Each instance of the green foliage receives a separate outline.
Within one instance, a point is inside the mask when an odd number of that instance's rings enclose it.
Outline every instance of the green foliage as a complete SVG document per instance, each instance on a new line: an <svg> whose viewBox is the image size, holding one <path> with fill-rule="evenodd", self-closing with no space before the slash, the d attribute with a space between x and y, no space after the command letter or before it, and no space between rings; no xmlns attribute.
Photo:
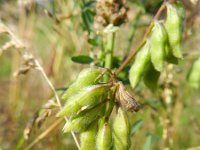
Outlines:
<svg viewBox="0 0 200 150"><path fill-rule="evenodd" d="M146 140L144 145L143 150L151 150L151 139L152 139L151 135L149 136L148 136Z"/></svg>
<svg viewBox="0 0 200 150"><path fill-rule="evenodd" d="M24 149L28 143L32 146L38 142L52 130L56 122L65 118L64 132L77 132L76 136L80 136L80 149L115 150L124 150L141 149L145 150L156 149L184 149L199 143L196 133L196 127L199 123L199 119L194 120L199 113L197 98L200 85L200 63L199 52L187 52L187 48L183 47L186 53L182 53L182 44L186 45L188 39L195 33L191 22L186 27L190 28L192 34L184 34L186 38L182 39L184 23L192 18L185 15L185 9L181 1L168 2L162 0L150 1L145 0L127 1L128 10L124 0L103 0L59 1L51 2L53 12L44 5L39 9L45 9L46 15L41 15L37 9L38 4L28 5L23 4L21 14L13 15L19 17L9 21L5 18L1 19L8 23L14 21L16 29L25 33L16 33L20 38L26 38L29 47L17 49L17 36L12 37L14 33L6 32L0 27L0 53L5 54L0 61L4 64L0 70L0 76L4 77L0 82L0 94L3 98L1 107L3 124L8 117L15 126L22 121L22 125L16 134L13 141L18 141L17 149ZM40 85L34 76L29 82L34 80L30 87L26 76L13 79L9 76L12 71L15 76L18 72L23 71L31 70L27 77L32 77L32 72L40 70L45 80L48 75L51 79L47 81L54 93L57 101L52 97L52 101L41 108L43 113L38 113L31 120L24 132L26 139L22 136L23 120L27 110L37 108L45 101L34 101L43 99L50 95L48 90L43 91L36 85ZM53 149L73 149L74 146L70 135L66 134L55 136L53 142L47 139L48 146L54 145ZM42 55L41 61L44 66L45 74L41 68L32 64L36 58L29 60L26 54L33 51L38 57ZM65 81L72 84L61 95L59 91L66 88L55 88L50 85L51 81L58 86L63 86ZM39 131L46 129L38 138L30 132L41 127ZM9 53L6 49L1 49L6 44L11 44ZM70 81L79 70L80 72L74 82ZM194 61L188 73L188 61ZM22 88L23 93L19 94L18 87ZM30 104L26 105L26 99L30 99ZM187 136L183 136L183 130L187 132ZM10 95L3 95L7 90ZM189 10L189 14L193 15L193 11ZM143 31L147 28L144 38ZM8 108L3 106L8 102ZM8 147L2 149L16 149ZM149 29L145 26L150 23ZM18 55L23 56L18 60ZM152 135L145 136L148 132ZM185 74L188 74L185 82ZM58 97L62 97L60 103ZM49 117L57 114L57 117ZM155 14L154 20L150 21ZM129 52L132 47L136 48ZM127 24L121 26L122 22ZM158 14L154 13L159 9ZM19 20L19 27L16 25ZM33 44L29 41L33 39ZM12 109L12 113L7 112ZM9 100L5 101L8 96ZM140 108L142 111L137 112Z"/></svg>
<svg viewBox="0 0 200 150"><path fill-rule="evenodd" d="M139 129L142 125L144 123L143 120L140 119L138 120L132 125L131 130L131 135L133 135L137 132L136 131L140 130Z"/></svg>
<svg viewBox="0 0 200 150"><path fill-rule="evenodd" d="M82 64L89 64L94 61L93 60L92 58L88 56L81 55L79 56L74 56L71 58L73 62L79 63Z"/></svg>

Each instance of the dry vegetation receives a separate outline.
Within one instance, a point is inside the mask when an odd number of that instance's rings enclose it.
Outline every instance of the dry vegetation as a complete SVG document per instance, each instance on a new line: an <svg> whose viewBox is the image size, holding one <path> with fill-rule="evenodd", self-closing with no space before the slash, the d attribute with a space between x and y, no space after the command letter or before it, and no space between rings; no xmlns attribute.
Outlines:
<svg viewBox="0 0 200 150"><path fill-rule="evenodd" d="M54 2L49 0L38 0L38 4L33 0L29 0L25 1L21 0L0 0L0 115L0 149L22 149L26 148L35 141L33 149L39 149L60 150L65 149L70 150L77 149L71 134L62 134L62 128L64 121L55 117L55 115L59 108L58 104L54 102L55 91L52 91L51 82L57 93L60 96L69 84L74 80L81 69L89 65L74 63L71 59L72 56L81 55L88 55L95 58L100 47L93 48L88 42L89 37L81 16L81 0L58 0ZM140 89L140 86L136 91L128 90L135 93L135 96L143 105L142 109L136 114L129 114L132 124L136 122L139 128L133 137L133 145L136 150L142 149L148 135L152 135L152 149L164 149L164 147L170 147L176 149L199 150L191 147L200 147L200 95L199 90L195 90L188 87L186 77L194 59L200 56L200 16L199 12L200 8L200 0L194 1L184 0L187 12L185 27L183 46L184 60L180 62L177 66L168 65L163 72L159 81L160 90L155 93L153 93L146 88ZM129 9L127 14L128 18L125 24L121 26L116 36L115 53L121 62L129 50L137 45L141 40L144 32L160 5L159 0L154 3L148 2L145 6L147 9L146 13L141 12L141 6L134 2L127 0ZM171 98L173 102L170 107L163 108L162 101Z"/></svg>

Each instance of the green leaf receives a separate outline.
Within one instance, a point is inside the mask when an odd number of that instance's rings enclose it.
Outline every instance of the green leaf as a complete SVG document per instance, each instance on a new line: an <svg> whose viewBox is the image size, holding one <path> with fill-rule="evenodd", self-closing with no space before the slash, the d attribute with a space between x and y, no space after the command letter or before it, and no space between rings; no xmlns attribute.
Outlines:
<svg viewBox="0 0 200 150"><path fill-rule="evenodd" d="M131 131L131 135L135 134L136 131L139 130L139 129L142 125L143 124L143 120L141 119L137 120L132 126Z"/></svg>
<svg viewBox="0 0 200 150"><path fill-rule="evenodd" d="M97 46L98 44L98 39L96 38L90 38L88 39L88 43L89 43L94 46Z"/></svg>
<svg viewBox="0 0 200 150"><path fill-rule="evenodd" d="M150 150L151 146L152 136L150 134L147 138L143 147L143 150Z"/></svg>
<svg viewBox="0 0 200 150"><path fill-rule="evenodd" d="M91 57L83 55L78 55L80 56L73 56L71 59L73 62L78 63L84 64L88 64L94 61L93 60Z"/></svg>

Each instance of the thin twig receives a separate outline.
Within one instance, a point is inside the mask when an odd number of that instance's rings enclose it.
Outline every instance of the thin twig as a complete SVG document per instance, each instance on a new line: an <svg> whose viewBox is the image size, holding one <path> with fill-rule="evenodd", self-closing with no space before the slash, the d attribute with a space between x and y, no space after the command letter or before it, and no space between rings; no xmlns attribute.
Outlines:
<svg viewBox="0 0 200 150"><path fill-rule="evenodd" d="M29 150L30 149L41 140L47 136L52 130L53 132L53 128L54 130L63 120L64 119L60 118L56 121L48 128L43 132L30 144L25 148L25 150Z"/></svg>
<svg viewBox="0 0 200 150"><path fill-rule="evenodd" d="M57 93L53 85L49 79L48 78L44 70L38 61L38 60L35 59L35 63L37 67L37 69L41 72L45 79L48 84L52 90L56 99L57 102L60 108L61 110L62 108L62 106L58 95L57 94ZM80 145L76 136L74 132L71 132L72 135L78 149L80 149ZM64 117L64 119L68 122L69 121L67 117Z"/></svg>
<svg viewBox="0 0 200 150"><path fill-rule="evenodd" d="M50 80L48 78L45 72L44 71L44 70L38 61L38 60L35 59L35 63L37 67L37 69L41 72L49 86L52 90L55 96L57 102L60 108L61 107L62 107L60 100L54 87Z"/></svg>

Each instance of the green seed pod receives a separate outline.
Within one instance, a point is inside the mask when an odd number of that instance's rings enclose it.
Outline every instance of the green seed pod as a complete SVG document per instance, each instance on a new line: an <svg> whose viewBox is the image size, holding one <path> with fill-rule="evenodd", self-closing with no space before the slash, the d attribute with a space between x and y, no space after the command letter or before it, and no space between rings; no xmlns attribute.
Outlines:
<svg viewBox="0 0 200 150"><path fill-rule="evenodd" d="M130 141L130 127L126 112L125 112L121 109L119 108L117 115L113 123L114 145L115 149L118 150L129 150L130 144L131 146Z"/></svg>
<svg viewBox="0 0 200 150"><path fill-rule="evenodd" d="M152 63L150 63L145 73L144 78L144 82L147 87L153 92L157 89L157 84L158 86L157 82L159 78L160 74L161 73L154 69L154 68Z"/></svg>
<svg viewBox="0 0 200 150"><path fill-rule="evenodd" d="M179 16L181 17L182 21L185 19L186 13L183 3L181 1L177 1L175 4L176 7L178 11Z"/></svg>
<svg viewBox="0 0 200 150"><path fill-rule="evenodd" d="M91 124L85 132L82 132L80 136L81 144L80 150L96 150L96 143L97 127L97 122L95 122Z"/></svg>
<svg viewBox="0 0 200 150"><path fill-rule="evenodd" d="M76 94L75 95L70 97L66 103L64 107L57 115L57 116L61 117L71 115L69 114L74 114L86 108L90 107L90 108L100 103L101 102L105 101L110 88L111 87L107 84L100 84L98 85L94 85L84 88Z"/></svg>
<svg viewBox="0 0 200 150"><path fill-rule="evenodd" d="M183 16L180 15L180 12L181 14L183 7L181 10L180 5L178 8L176 4L167 4L167 16L165 24L165 28L166 28L168 34L170 47L172 48L172 52L174 56L178 58L182 58L181 46L182 32Z"/></svg>
<svg viewBox="0 0 200 150"><path fill-rule="evenodd" d="M104 105L101 105L97 106L91 109L82 111L82 112L77 115L72 117L65 125L63 129L64 132L68 132L72 131L77 132L82 132L86 130L87 130L87 129L91 123L95 121L100 115L101 110Z"/></svg>
<svg viewBox="0 0 200 150"><path fill-rule="evenodd" d="M110 127L108 123L104 121L106 120L103 117L100 121L99 126L99 130L97 136L97 150L110 150L112 146L112 135Z"/></svg>
<svg viewBox="0 0 200 150"><path fill-rule="evenodd" d="M142 48L137 54L134 62L130 70L129 75L129 79L132 87L135 88L139 81L142 77L144 71L146 67L150 60L150 42L148 41L147 40L145 44Z"/></svg>
<svg viewBox="0 0 200 150"><path fill-rule="evenodd" d="M193 64L188 77L189 84L193 87L196 88L196 89L200 87L200 56Z"/></svg>
<svg viewBox="0 0 200 150"><path fill-rule="evenodd" d="M77 91L78 91L87 86L89 86L97 83L98 80L96 80L98 76L102 73L102 69L98 68L87 68L83 70L79 73L79 74L75 82L71 85L69 87L65 93L63 94L62 99L66 100L73 95L77 93Z"/></svg>
<svg viewBox="0 0 200 150"><path fill-rule="evenodd" d="M168 36L166 31L163 25L160 23L156 21L154 26L152 30L151 39L150 37L151 46L150 50L151 56L151 60L153 64L155 69L160 72L163 70L164 63L165 59L165 45L168 39Z"/></svg>
<svg viewBox="0 0 200 150"><path fill-rule="evenodd" d="M177 59L174 55L173 57L172 51L169 45L170 44L166 44L165 46L166 60L168 63L177 64L178 64L178 57Z"/></svg>

